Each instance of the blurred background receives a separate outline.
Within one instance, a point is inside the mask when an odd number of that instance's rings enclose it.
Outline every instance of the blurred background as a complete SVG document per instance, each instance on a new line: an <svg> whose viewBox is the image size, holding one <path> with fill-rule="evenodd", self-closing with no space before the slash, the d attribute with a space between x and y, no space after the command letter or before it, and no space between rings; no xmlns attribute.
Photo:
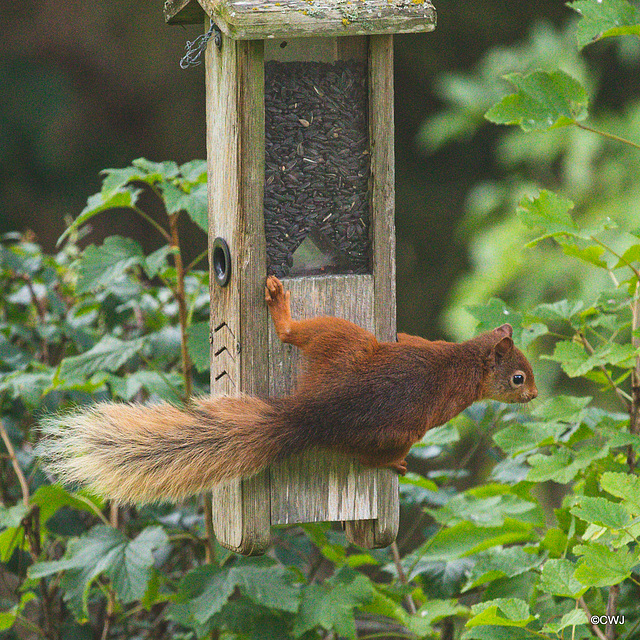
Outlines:
<svg viewBox="0 0 640 640"><path fill-rule="evenodd" d="M585 131L562 129L550 134L532 135L487 123L482 115L510 86L499 77L509 72L559 66L584 82L592 94L592 119L602 127L638 139L640 82L638 38L615 38L578 52L575 44L573 12L558 0L531 2L437 0L438 24L435 33L397 36L395 52L398 321L400 330L432 337L467 338L474 323L463 307L498 295L517 307L599 286L576 269L523 251L525 232L513 216L518 199L539 185L558 190L574 200L580 216L637 216L640 187L637 157ZM78 216L89 196L99 190L101 168L126 166L137 157L181 162L205 157L204 67L180 70L185 43L203 32L199 26L165 26L161 1L117 0L102 2L28 0L1 5L0 110L0 232L32 230L46 251L52 251L69 218ZM94 217L91 242L113 233L137 236L148 251L154 241L136 219L126 214ZM205 246L205 236L194 227L187 252L196 256Z"/></svg>

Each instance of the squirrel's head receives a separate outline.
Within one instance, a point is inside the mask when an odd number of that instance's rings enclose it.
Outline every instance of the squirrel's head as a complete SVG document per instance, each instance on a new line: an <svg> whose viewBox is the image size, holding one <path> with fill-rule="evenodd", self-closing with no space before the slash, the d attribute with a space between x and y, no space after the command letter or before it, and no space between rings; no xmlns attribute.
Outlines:
<svg viewBox="0 0 640 640"><path fill-rule="evenodd" d="M511 325L505 324L493 330L478 337L485 353L486 373L482 385L482 398L492 399L507 403L525 403L535 398L538 394L533 372L530 364L522 352L515 347L512 338L513 331Z"/></svg>

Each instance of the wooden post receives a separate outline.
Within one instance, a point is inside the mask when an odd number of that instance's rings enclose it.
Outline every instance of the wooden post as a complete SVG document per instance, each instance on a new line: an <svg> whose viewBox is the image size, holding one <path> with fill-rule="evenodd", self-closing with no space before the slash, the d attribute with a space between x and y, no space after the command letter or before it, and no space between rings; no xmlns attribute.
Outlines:
<svg viewBox="0 0 640 640"><path fill-rule="evenodd" d="M228 243L231 259L231 278L224 288L217 284L211 259L211 394L237 394L264 395L268 392L267 313L264 303L266 260L262 208L264 165L264 114L263 41L237 41L224 37L220 49L211 41L206 52L206 98L209 199L209 249L217 237L223 238ZM252 478L219 488L213 494L214 531L220 541L234 551L245 554L262 554L269 543L269 506L262 497L270 490L268 473L264 472Z"/></svg>
<svg viewBox="0 0 640 640"><path fill-rule="evenodd" d="M369 130L371 149L371 206L374 291L373 300L375 335L380 341L396 341L396 270L395 247L395 209L393 51L393 35L376 35L369 37ZM378 474L377 516L372 522L362 521L351 521L346 524L346 536L353 542L367 548L385 547L395 540L399 524L398 476L394 471L379 469Z"/></svg>

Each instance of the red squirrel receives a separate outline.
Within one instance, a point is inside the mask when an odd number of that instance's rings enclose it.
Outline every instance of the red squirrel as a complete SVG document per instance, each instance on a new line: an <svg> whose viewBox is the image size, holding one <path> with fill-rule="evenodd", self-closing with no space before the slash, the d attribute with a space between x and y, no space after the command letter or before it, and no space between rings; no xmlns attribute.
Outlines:
<svg viewBox="0 0 640 640"><path fill-rule="evenodd" d="M393 468L403 475L406 471L405 455L427 430L446 422L476 401L488 398L510 403L529 403L537 394L533 371L525 356L513 345L511 325L506 324L460 344L398 334L398 342L379 342L371 333L342 318L320 317L296 322L290 315L290 295L277 278L270 276L266 283L266 302L280 340L302 349L306 363L296 390L287 397L262 399L245 396L200 397L183 410L166 402L154 405L104 403L66 415L50 418L44 423L39 452L49 470L65 481L87 484L102 495L122 503L142 503L166 499L179 500L236 478L253 475L272 463L313 447L340 452L368 466Z"/></svg>

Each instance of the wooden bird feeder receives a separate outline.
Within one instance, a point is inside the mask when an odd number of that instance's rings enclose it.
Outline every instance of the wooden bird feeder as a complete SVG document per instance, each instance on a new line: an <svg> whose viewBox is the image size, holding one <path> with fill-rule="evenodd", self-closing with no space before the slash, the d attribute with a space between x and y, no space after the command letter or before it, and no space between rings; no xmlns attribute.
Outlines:
<svg viewBox="0 0 640 640"><path fill-rule="evenodd" d="M277 275L292 293L292 316L297 319L322 315L342 316L373 332L382 341L396 340L393 95L393 33L431 31L435 25L435 9L427 0L166 0L164 17L170 23L213 21L221 33L209 42L206 52L206 95L211 291L211 385L213 394L283 395L291 391L295 383L298 355L293 347L281 345L273 329L263 300L266 275ZM364 468L357 462L324 452L311 452L214 491L214 528L220 544L241 554L263 554L269 543L271 525L321 521L343 521L350 540L363 547L384 547L394 541L398 526L398 481L394 471Z"/></svg>

